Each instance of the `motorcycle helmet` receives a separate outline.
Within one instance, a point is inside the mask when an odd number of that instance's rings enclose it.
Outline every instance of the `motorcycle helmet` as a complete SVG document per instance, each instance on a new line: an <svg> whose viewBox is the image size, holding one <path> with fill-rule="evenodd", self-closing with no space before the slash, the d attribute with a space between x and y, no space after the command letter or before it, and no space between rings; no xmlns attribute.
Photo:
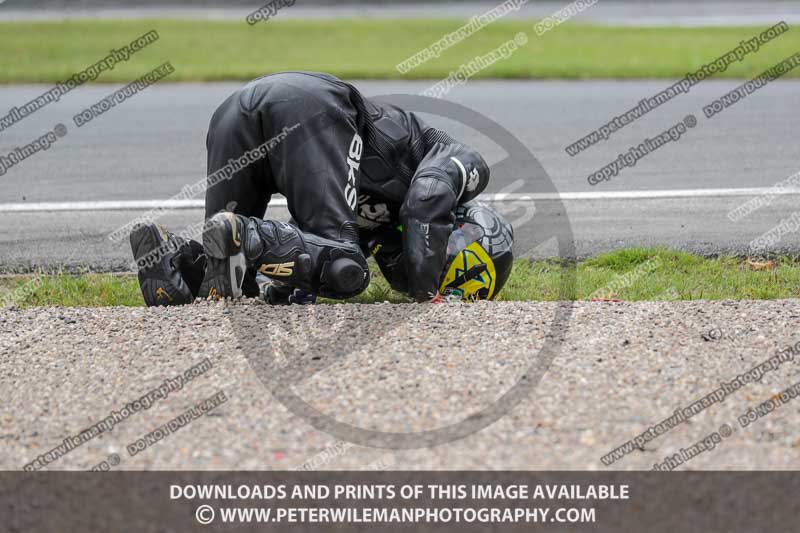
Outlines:
<svg viewBox="0 0 800 533"><path fill-rule="evenodd" d="M456 212L456 224L448 242L446 264L440 284L439 291L445 298L471 300L491 300L498 294L510 276L513 263L513 228L501 214L487 204L473 200L458 206Z"/></svg>

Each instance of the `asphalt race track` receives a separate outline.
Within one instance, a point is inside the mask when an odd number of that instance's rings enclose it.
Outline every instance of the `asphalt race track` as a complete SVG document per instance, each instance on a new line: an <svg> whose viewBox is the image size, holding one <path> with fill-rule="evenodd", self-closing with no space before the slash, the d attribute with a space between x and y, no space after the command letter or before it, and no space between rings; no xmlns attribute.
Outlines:
<svg viewBox="0 0 800 533"><path fill-rule="evenodd" d="M752 4L739 1L708 1L700 3L682 0L653 3L621 0L604 0L576 16L578 21L594 24L648 26L699 26L768 24L780 19L792 24L800 20L800 7L794 2L783 0L761 0ZM166 3L155 0L142 0L133 8L124 0L5 0L0 8L0 18L8 20L62 20L72 18L190 18L220 20L240 20L248 8L260 7L259 1L241 0L226 2L224 8L213 0L172 0ZM377 18L463 18L465 13L481 13L495 6L492 2L441 2L426 4L413 3L343 2L336 0L307 0L301 4L296 4L280 18L352 18L356 17ZM528 3L507 16L511 18L542 19L563 8L563 3L549 0Z"/></svg>
<svg viewBox="0 0 800 533"><path fill-rule="evenodd" d="M796 114L787 111L800 106L800 81L777 81L709 120L703 116L702 107L738 85L739 81L706 81L627 126L609 139L571 158L563 148L648 96L668 86L666 81L616 82L473 82L453 89L447 97L497 122L528 148L545 172L530 167L525 160L508 160L496 168L487 194L510 193L517 195L559 193L575 237L577 256L582 257L629 245L661 245L704 253L747 253L749 242L794 213L797 194L785 194L769 206L734 224L725 215L754 196L747 189L765 189L797 173ZM35 154L0 177L0 243L4 250L0 263L1 271L24 271L40 267L83 266L98 270L126 270L129 252L126 244L108 241L107 234L145 211L140 201L160 202L178 193L183 186L203 178L205 171L205 135L209 117L216 105L239 84L178 84L155 86L78 129L71 117L118 88L104 85L82 87L0 134L0 153L6 153L62 123L68 126L68 134L45 152ZM670 127L691 113L699 122L678 141L660 148L607 182L590 186L587 176L617 158L619 154ZM473 128L429 115L429 119L482 150L490 164L504 161L506 152ZM431 83L365 82L358 83L369 95L416 94ZM0 87L0 110L20 105L46 90L46 86ZM171 211L162 221L175 231L202 219L201 209ZM556 255L546 247L532 247L527 234L518 234L520 248L535 257ZM792 252L800 241L795 233L784 235L776 249ZM280 206L269 215L279 219L288 215ZM195 198L187 207L202 205L202 198ZM546 208L546 202L534 199L533 206ZM50 203L66 203L54 211ZM75 202L99 202L79 206Z"/></svg>
<svg viewBox="0 0 800 533"><path fill-rule="evenodd" d="M671 85L669 81L595 82L518 82L474 81L452 90L446 97L498 122L529 148L542 165L560 192L767 187L797 172L796 149L796 116L786 111L800 106L800 80L774 82L710 120L702 116L702 107L741 84L738 80L706 81L645 115L610 138L571 158L564 148L624 111ZM14 202L165 199L179 191L182 186L205 176L205 137L209 120L216 106L241 84L178 84L154 86L78 129L71 120L73 116L117 89L117 85L84 86L0 133L0 154L30 141L59 122L68 126L69 134L47 151L8 171L2 179L5 186L0 191L0 204ZM620 152L655 135L689 115L694 113L699 123L681 142L673 143L652 154L611 181L592 188L587 182L587 175L615 159ZM490 163L500 160L504 153L479 133L440 119L438 123L483 152ZM434 82L354 82L369 95L417 94ZM0 88L0 110L23 104L50 88L46 86L8 86ZM495 192L520 177L533 182L542 178L522 168L493 177L489 192Z"/></svg>

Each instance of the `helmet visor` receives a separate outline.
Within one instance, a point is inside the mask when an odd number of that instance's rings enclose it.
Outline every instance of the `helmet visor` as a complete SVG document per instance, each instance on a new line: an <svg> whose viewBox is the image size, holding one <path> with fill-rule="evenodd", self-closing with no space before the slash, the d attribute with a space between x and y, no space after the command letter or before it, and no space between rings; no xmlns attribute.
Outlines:
<svg viewBox="0 0 800 533"><path fill-rule="evenodd" d="M451 233L448 243L447 250L447 257L451 260L457 254L473 243L481 240L484 236L484 231L482 227L473 223L468 222L461 225Z"/></svg>

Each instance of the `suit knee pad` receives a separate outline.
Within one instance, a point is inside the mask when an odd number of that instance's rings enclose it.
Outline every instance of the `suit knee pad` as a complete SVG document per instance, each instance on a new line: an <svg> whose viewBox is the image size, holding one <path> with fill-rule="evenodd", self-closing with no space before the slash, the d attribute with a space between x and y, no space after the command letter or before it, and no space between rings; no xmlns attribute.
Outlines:
<svg viewBox="0 0 800 533"><path fill-rule="evenodd" d="M250 219L245 232L244 247L248 265L264 275L291 287L304 289L320 296L339 299L355 296L364 290L369 284L369 271L366 259L357 244L348 242L322 238L312 234L305 233L288 223Z"/></svg>

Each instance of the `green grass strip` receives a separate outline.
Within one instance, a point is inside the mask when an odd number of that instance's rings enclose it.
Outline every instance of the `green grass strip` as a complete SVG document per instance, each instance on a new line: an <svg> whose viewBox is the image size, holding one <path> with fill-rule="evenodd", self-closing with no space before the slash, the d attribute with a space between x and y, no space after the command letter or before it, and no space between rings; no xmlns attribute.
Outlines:
<svg viewBox="0 0 800 533"><path fill-rule="evenodd" d="M156 42L99 78L102 83L130 81L168 60L177 70L165 83L181 81L247 80L269 73L286 70L319 70L350 79L441 79L478 55L485 55L522 31L529 35L528 43L511 55L479 73L475 78L538 79L658 78L676 80L761 32L768 27L660 28L610 27L565 24L537 37L534 28L535 21L499 20L403 76L394 66L464 24L464 20L283 20L279 18L252 26L246 25L244 9L242 21L108 20L49 22L0 22L0 83L59 82L103 58L113 48L118 48L153 28L161 35ZM714 78L750 78L800 49L800 32L790 30ZM800 75L800 68L786 75L792 77Z"/></svg>
<svg viewBox="0 0 800 533"><path fill-rule="evenodd" d="M629 301L676 300L756 300L800 297L800 260L786 257L761 262L733 257L705 258L691 254L660 249L636 249L615 251L572 265L553 260L545 261L517 260L512 275L498 299L508 301L550 301L568 299L616 299ZM135 275L95 274L76 275L9 276L0 280L0 301L14 302L17 307L52 306L142 306L143 302ZM391 290L376 270L371 286L362 295L348 301L364 303L388 302L396 303L409 301L403 296Z"/></svg>

